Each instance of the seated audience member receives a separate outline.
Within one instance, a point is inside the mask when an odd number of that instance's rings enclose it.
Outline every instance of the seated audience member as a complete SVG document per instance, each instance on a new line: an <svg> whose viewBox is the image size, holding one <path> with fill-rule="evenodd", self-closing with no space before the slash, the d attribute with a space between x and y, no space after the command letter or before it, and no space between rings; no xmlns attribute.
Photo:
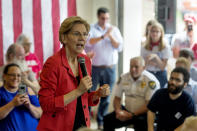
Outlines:
<svg viewBox="0 0 197 131"><path fill-rule="evenodd" d="M197 74L197 69L194 65L193 63L194 59L194 54L192 50L188 48L184 48L180 50L179 57L183 57L187 59L188 59L188 60L190 64L190 75L191 79L194 79L192 80L197 81L197 76L196 78Z"/></svg>
<svg viewBox="0 0 197 131"><path fill-rule="evenodd" d="M187 86L187 85L189 81L189 76L190 78L189 72L184 68L180 67L176 67L171 73L170 78L168 82L168 88L160 89L154 93L147 107L148 107L148 131L154 131L154 123L156 114L157 112L157 127L156 131L175 131L180 130L183 123L186 117L196 114L195 109L195 105L193 100L189 94L182 90Z"/></svg>
<svg viewBox="0 0 197 131"><path fill-rule="evenodd" d="M130 60L130 72L123 74L120 78L115 91L115 96L113 104L114 106L115 111L109 114L104 117L104 131L114 131L116 127L117 128L128 125L133 124L134 126L135 131L146 131L147 129L147 121L146 116L147 108L147 104L155 91L160 88L160 86L159 82L154 75L144 70L145 66L144 58L140 57L135 57ZM125 94L125 107L121 107L121 100L124 92Z"/></svg>
<svg viewBox="0 0 197 131"><path fill-rule="evenodd" d="M29 68L36 74L36 78L38 79L39 78L39 74L41 70L41 66L40 61L37 57L36 54L30 52L31 43L27 37L28 36L26 36L23 34L22 34L17 38L16 43L20 44L24 47L25 53L25 59Z"/></svg>
<svg viewBox="0 0 197 131"><path fill-rule="evenodd" d="M3 73L3 80L4 82L3 87L0 88L0 131L27 131L31 130L32 131L36 131L36 128L38 124L38 120L40 117L42 113L42 111L38 101L37 97L31 88L21 88L21 91L19 88L21 81L21 77L22 73L19 66L16 64L9 64L5 66Z"/></svg>
<svg viewBox="0 0 197 131"><path fill-rule="evenodd" d="M11 63L15 63L19 65L22 71L22 83L26 85L31 88L32 88L32 90L36 93L34 94L38 94L38 92L40 88L38 81L37 81L34 73L30 70L28 68L25 59L24 61L25 53L24 49L21 45L17 44L13 44L9 46L7 51L6 54L6 62L7 64ZM2 71L4 67L3 65L0 69L0 81L2 81Z"/></svg>
<svg viewBox="0 0 197 131"><path fill-rule="evenodd" d="M175 66L178 67L182 67L186 69L187 69L188 72L190 72L190 64L189 60L183 57L179 57L176 61ZM190 78L191 80L191 77Z"/></svg>
<svg viewBox="0 0 197 131"><path fill-rule="evenodd" d="M191 78L191 76L187 85L184 89L184 91L185 91L191 95L194 101L196 106L197 106L197 82L193 81ZM190 70L190 66L189 62L186 58L182 57L179 57L176 62L176 67L182 67L186 69L187 69L188 73Z"/></svg>
<svg viewBox="0 0 197 131"><path fill-rule="evenodd" d="M186 118L183 124L183 127L182 127L181 131L197 131L197 117L195 116L191 116L187 118Z"/></svg>
<svg viewBox="0 0 197 131"><path fill-rule="evenodd" d="M150 72L155 75L158 80L159 80L161 88L165 87L164 86L167 82L167 73L166 68L167 62L171 55L171 52L169 44L168 44L164 38L164 31L163 27L160 23L156 22L151 26L149 35L146 41L145 42L144 46L142 46L141 51L141 57L142 55L145 60L146 64L146 70Z"/></svg>

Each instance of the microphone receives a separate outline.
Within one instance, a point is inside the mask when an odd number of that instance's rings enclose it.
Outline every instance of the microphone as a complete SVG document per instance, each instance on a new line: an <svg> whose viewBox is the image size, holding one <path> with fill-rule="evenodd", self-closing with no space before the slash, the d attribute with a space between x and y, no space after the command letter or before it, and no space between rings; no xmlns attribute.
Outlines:
<svg viewBox="0 0 197 131"><path fill-rule="evenodd" d="M82 57L81 56L78 60L78 62L79 62L82 73L83 77L87 76L87 72L85 63L85 59Z"/></svg>
<svg viewBox="0 0 197 131"><path fill-rule="evenodd" d="M85 59L83 57L79 57L81 58L78 58L78 62L79 62L82 73L83 78L84 77L87 76L87 72L85 63ZM88 90L88 93L90 93L90 90Z"/></svg>

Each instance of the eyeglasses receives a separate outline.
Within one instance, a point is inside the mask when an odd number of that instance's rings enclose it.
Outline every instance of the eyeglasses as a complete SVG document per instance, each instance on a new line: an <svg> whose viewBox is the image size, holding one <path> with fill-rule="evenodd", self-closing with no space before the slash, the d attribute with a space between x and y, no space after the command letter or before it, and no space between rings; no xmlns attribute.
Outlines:
<svg viewBox="0 0 197 131"><path fill-rule="evenodd" d="M70 32L70 34L76 37L82 37L82 35L85 39L86 38L88 37L88 33L82 33L78 32L74 31L76 32Z"/></svg>
<svg viewBox="0 0 197 131"><path fill-rule="evenodd" d="M156 34L160 33L160 31L152 30L149 32L154 33L158 33Z"/></svg>
<svg viewBox="0 0 197 131"><path fill-rule="evenodd" d="M13 78L15 77L20 78L21 76L21 74L6 74L9 76Z"/></svg>

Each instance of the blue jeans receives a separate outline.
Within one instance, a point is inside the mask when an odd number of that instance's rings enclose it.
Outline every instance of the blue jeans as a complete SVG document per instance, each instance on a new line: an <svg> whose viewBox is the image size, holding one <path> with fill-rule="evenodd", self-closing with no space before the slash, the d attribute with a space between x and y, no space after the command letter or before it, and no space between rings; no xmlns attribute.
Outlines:
<svg viewBox="0 0 197 131"><path fill-rule="evenodd" d="M101 86L105 84L107 84L111 87L110 88L111 93L116 79L116 67L115 65L113 66L108 68L98 67L93 66L92 69L92 76L93 88L92 86L91 91L95 91L98 85ZM106 97L103 97L101 98L98 110L97 119L98 125L103 125L103 117L107 114L108 108L110 101L110 95Z"/></svg>
<svg viewBox="0 0 197 131"><path fill-rule="evenodd" d="M167 83L168 82L167 79L167 71L165 70L163 71L159 71L155 72L149 71L150 72L157 78L160 83L160 88L164 88L164 87Z"/></svg>

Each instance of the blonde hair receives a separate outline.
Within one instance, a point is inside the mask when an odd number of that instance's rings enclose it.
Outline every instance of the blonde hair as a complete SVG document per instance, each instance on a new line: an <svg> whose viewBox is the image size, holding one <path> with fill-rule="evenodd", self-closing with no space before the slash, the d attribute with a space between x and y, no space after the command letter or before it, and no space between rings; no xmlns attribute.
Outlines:
<svg viewBox="0 0 197 131"><path fill-rule="evenodd" d="M157 22L156 20L152 19L153 20L149 20L146 25L145 34L146 37L148 37L149 32L148 27L153 25L153 24Z"/></svg>
<svg viewBox="0 0 197 131"><path fill-rule="evenodd" d="M184 57L180 57L176 60L176 64L179 63L181 63L185 65L184 69L185 67L188 71L190 69L190 65L189 61L185 58Z"/></svg>
<svg viewBox="0 0 197 131"><path fill-rule="evenodd" d="M152 23L154 24L152 25L150 30L153 30L151 29L156 28L160 30L161 34L159 42L159 51L163 50L166 46L166 44L164 40L164 31L163 26L158 22L154 22L156 23ZM146 41L145 42L145 47L147 50L151 50L151 45L152 41L151 36L150 34L152 33L149 33Z"/></svg>
<svg viewBox="0 0 197 131"><path fill-rule="evenodd" d="M59 40L62 44L63 43L61 35L64 34L68 34L69 32L75 24L83 24L85 27L88 33L89 33L90 27L90 26L85 20L78 16L74 16L72 17L66 18L61 24L60 28L59 29Z"/></svg>
<svg viewBox="0 0 197 131"><path fill-rule="evenodd" d="M187 130L192 129L196 131L197 129L197 117L195 116L191 116L187 118L186 118L183 124L183 126L181 130L182 131L189 131Z"/></svg>

